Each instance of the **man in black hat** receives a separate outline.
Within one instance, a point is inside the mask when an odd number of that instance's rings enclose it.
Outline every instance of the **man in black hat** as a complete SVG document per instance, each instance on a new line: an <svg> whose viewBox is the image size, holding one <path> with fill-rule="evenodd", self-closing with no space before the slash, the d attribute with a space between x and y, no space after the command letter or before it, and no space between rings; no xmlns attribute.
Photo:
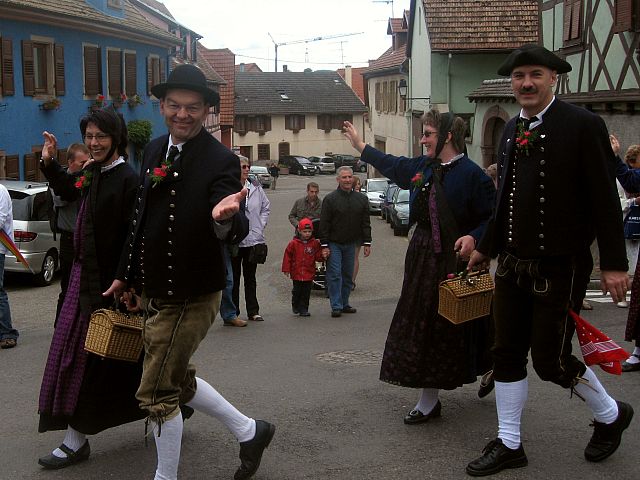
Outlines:
<svg viewBox="0 0 640 480"><path fill-rule="evenodd" d="M166 83L154 86L151 91L158 99L169 133L154 140L145 148L141 171L143 179L140 186L130 233L117 279L105 295L118 294L128 286L142 292L141 305L145 315L144 336L145 355L141 383L136 396L156 426L154 433L158 457L156 480L177 479L183 425L179 405L184 404L221 420L240 442L240 466L234 475L236 480L249 478L257 471L263 452L274 435L275 427L267 422L250 418L239 412L210 385L195 375L195 367L189 363L200 342L206 335L218 312L226 277L221 248L223 242L237 243L247 235L249 225L240 205L247 193L240 183L240 165L238 157L209 134L203 126L210 108L219 102L218 94L207 87L204 74L194 65L180 65L172 71ZM131 302L131 295L125 294L125 301Z"/></svg>
<svg viewBox="0 0 640 480"><path fill-rule="evenodd" d="M597 238L600 249L601 284L603 292L610 292L614 302L624 300L628 287L627 264L619 202L615 182L615 160L604 121L593 113L555 98L553 91L559 74L571 71L569 64L541 46L525 45L511 53L497 73L510 76L514 96L523 109L506 126L499 148L497 206L484 236L471 257L469 268L498 255L494 303L495 341L493 349L496 402L499 424L498 437L486 446L481 457L468 464L466 472L474 476L490 475L506 468L524 467L528 463L520 438L520 420L528 392L526 363L530 349L535 372L543 379L569 389L588 404L594 415L594 433L583 454L588 461L599 462L614 453L634 414L631 405L610 398L592 370L571 354L571 341L575 328L568 309L579 313L593 266L589 245Z"/></svg>

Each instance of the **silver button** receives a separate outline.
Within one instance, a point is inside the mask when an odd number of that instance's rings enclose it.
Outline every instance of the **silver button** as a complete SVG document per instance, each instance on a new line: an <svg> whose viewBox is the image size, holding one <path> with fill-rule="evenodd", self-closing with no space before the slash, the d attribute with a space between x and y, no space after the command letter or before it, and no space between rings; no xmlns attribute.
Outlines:
<svg viewBox="0 0 640 480"><path fill-rule="evenodd" d="M512 242L512 238L510 237L508 237L508 242Z"/></svg>
<svg viewBox="0 0 640 480"><path fill-rule="evenodd" d="M172 229L170 226L168 229L169 234L170 233L172 233Z"/></svg>
<svg viewBox="0 0 640 480"><path fill-rule="evenodd" d="M168 269L171 270L174 268L170 265L168 265Z"/></svg>
<svg viewBox="0 0 640 480"><path fill-rule="evenodd" d="M169 245L173 245L172 241L170 239L168 242Z"/></svg>
<svg viewBox="0 0 640 480"><path fill-rule="evenodd" d="M172 203L168 206L170 206L170 208L175 208L175 204Z"/></svg>
<svg viewBox="0 0 640 480"><path fill-rule="evenodd" d="M539 248L539 250L543 251L545 248L543 245L541 245L537 248Z"/></svg>
<svg viewBox="0 0 640 480"><path fill-rule="evenodd" d="M168 252L167 255L168 257L172 257L172 253L170 252Z"/></svg>
<svg viewBox="0 0 640 480"><path fill-rule="evenodd" d="M169 290L168 292L167 290L167 294L170 296L171 296L175 293L173 291Z"/></svg>
<svg viewBox="0 0 640 480"><path fill-rule="evenodd" d="M544 203L545 202L545 198L544 197L540 197L539 201L540 203Z"/></svg>
<svg viewBox="0 0 640 480"><path fill-rule="evenodd" d="M544 147L541 146L540 149L541 152L544 152L545 151Z"/></svg>
<svg viewBox="0 0 640 480"><path fill-rule="evenodd" d="M544 190L544 188L545 188L543 184L540 184L539 187L540 189Z"/></svg>
<svg viewBox="0 0 640 480"><path fill-rule="evenodd" d="M175 218L174 215L169 215L169 219L170 221L174 221Z"/></svg>
<svg viewBox="0 0 640 480"><path fill-rule="evenodd" d="M539 172L539 176L541 177L545 177L545 173L543 172Z"/></svg>
<svg viewBox="0 0 640 480"><path fill-rule="evenodd" d="M546 161L543 159L539 162L541 166L542 164L542 166L546 164Z"/></svg>
<svg viewBox="0 0 640 480"><path fill-rule="evenodd" d="M540 214L543 215L544 214L544 210L540 210Z"/></svg>
<svg viewBox="0 0 640 480"><path fill-rule="evenodd" d="M132 225L136 225L137 224L137 220L134 219L132 223L134 224Z"/></svg>
<svg viewBox="0 0 640 480"><path fill-rule="evenodd" d="M544 239L544 234L540 234L537 236L541 239Z"/></svg>
<svg viewBox="0 0 640 480"><path fill-rule="evenodd" d="M175 190L171 190L170 193L171 196L175 196L176 195L176 191Z"/></svg>

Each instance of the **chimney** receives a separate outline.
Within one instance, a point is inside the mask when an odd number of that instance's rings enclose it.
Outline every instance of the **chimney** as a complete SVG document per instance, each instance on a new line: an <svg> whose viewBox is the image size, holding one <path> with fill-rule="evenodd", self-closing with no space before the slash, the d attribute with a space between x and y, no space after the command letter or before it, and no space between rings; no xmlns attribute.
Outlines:
<svg viewBox="0 0 640 480"><path fill-rule="evenodd" d="M354 87L353 86L352 77L352 68L350 65L346 65L345 68L345 81L350 88Z"/></svg>
<svg viewBox="0 0 640 480"><path fill-rule="evenodd" d="M239 66L239 70L240 72L244 72L245 70L245 65L244 63L240 63Z"/></svg>
<svg viewBox="0 0 640 480"><path fill-rule="evenodd" d="M283 72L288 72L288 67L285 63L285 65L283 65Z"/></svg>

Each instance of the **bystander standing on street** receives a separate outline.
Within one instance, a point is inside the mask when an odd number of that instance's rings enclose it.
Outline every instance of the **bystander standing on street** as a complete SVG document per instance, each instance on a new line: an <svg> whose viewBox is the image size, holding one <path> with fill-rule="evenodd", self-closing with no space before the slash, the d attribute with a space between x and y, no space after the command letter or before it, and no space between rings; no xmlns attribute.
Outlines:
<svg viewBox="0 0 640 480"><path fill-rule="evenodd" d="M13 348L17 345L17 341L19 334L17 330L12 326L11 313L7 294L4 288L4 274L5 256L8 250L3 244L0 244L0 348L5 349ZM13 240L13 220L11 199L5 185L0 185L0 228L9 238Z"/></svg>
<svg viewBox="0 0 640 480"><path fill-rule="evenodd" d="M362 245L365 257L369 257L371 250L371 229L367 196L353 190L353 170L349 167L340 167L337 171L338 188L326 196L323 202L320 220L320 241L323 248L323 257L328 260L327 265L326 278L332 317L339 317L344 313L356 313L356 308L350 305L349 300L353 285L353 275L356 247Z"/></svg>
<svg viewBox="0 0 640 480"><path fill-rule="evenodd" d="M296 228L297 228L299 221L304 218L308 218L312 220L319 219L322 206L322 200L319 196L319 185L315 182L309 182L306 189L307 193L304 197L300 198L295 201L289 214L289 222Z"/></svg>

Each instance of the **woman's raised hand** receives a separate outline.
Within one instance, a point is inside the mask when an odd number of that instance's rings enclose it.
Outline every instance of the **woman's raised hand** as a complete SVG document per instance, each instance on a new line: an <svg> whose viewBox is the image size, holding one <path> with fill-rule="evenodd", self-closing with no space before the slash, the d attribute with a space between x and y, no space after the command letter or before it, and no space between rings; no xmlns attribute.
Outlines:
<svg viewBox="0 0 640 480"><path fill-rule="evenodd" d="M343 132L344 136L348 139L352 146L361 153L366 145L360 138L358 133L352 123L348 121L343 121Z"/></svg>

